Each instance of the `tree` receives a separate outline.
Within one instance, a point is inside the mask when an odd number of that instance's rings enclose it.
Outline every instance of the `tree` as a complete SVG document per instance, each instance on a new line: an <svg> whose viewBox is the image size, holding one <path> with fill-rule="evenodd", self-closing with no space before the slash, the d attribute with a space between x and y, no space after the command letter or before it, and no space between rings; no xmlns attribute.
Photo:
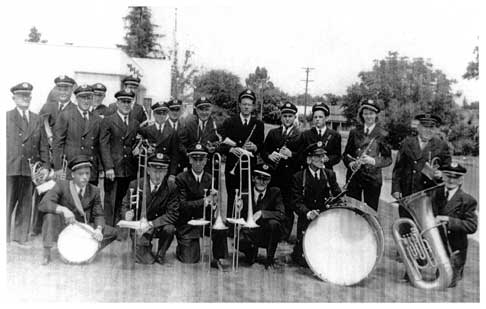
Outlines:
<svg viewBox="0 0 486 309"><path fill-rule="evenodd" d="M479 79L479 46L476 46L473 51L475 58L473 61L469 62L469 63L466 69L466 73L462 76L465 79Z"/></svg>
<svg viewBox="0 0 486 309"><path fill-rule="evenodd" d="M120 46L128 55L132 57L165 59L166 56L157 40L165 36L157 33L155 29L159 27L151 22L152 15L150 8L142 6L139 7L131 7L128 15L123 18L125 22L125 28L127 31L125 37L124 37L126 44Z"/></svg>
<svg viewBox="0 0 486 309"><path fill-rule="evenodd" d="M41 38L41 34L35 26L33 26L30 30L30 34L29 32L28 37L25 41L28 42L40 42Z"/></svg>
<svg viewBox="0 0 486 309"><path fill-rule="evenodd" d="M208 97L213 103L215 105L224 110L223 112L228 116L235 115L237 112L237 102L239 93L243 90L243 87L238 76L230 72L223 70L211 70L199 76L195 77L194 82L194 100L202 96Z"/></svg>
<svg viewBox="0 0 486 309"><path fill-rule="evenodd" d="M351 85L343 99L344 112L350 123L357 123L357 112L360 102L364 99L373 99L381 106L383 111L380 115L382 124L389 132L390 143L396 148L407 133L411 120L416 113L423 112L431 112L440 116L446 126L454 123L457 118L457 107L454 102L455 95L452 91L451 86L455 81L449 78L441 71L434 68L430 61L419 58L410 59L406 57L400 57L398 52L389 52L387 58L380 60L375 60L371 71L363 71L358 74L360 81Z"/></svg>
<svg viewBox="0 0 486 309"><path fill-rule="evenodd" d="M195 68L192 62L191 58L194 52L186 49L182 66L178 65L177 53L175 51L173 54L173 63L171 75L171 95L172 97L181 99L182 101L186 101L190 99L193 95L191 90L195 89L194 88L194 79L199 70Z"/></svg>

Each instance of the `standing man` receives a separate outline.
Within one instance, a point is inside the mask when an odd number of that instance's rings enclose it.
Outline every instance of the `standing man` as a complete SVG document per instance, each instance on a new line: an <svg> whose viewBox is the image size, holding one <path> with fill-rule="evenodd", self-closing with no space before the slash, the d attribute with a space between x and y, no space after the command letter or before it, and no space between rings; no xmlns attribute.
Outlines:
<svg viewBox="0 0 486 309"><path fill-rule="evenodd" d="M179 145L179 151L181 154L181 160L178 161L177 170L177 175L184 170L188 165L186 150L183 145L181 137L184 130L184 123L180 119L182 113L181 109L182 105L182 101L177 99L173 99L167 102L166 102L169 109L169 117L167 121L167 124L178 137L181 142ZM175 187L175 177L170 177L169 184L171 187Z"/></svg>
<svg viewBox="0 0 486 309"><path fill-rule="evenodd" d="M48 102L44 104L39 113L42 118L43 125L46 132L49 143L52 148L53 136L53 128L57 120L58 116L61 112L66 110L75 109L76 106L71 102L71 97L75 83L74 79L73 79L68 76L62 75L55 78L54 82L56 85L56 90L57 94L58 102Z"/></svg>
<svg viewBox="0 0 486 309"><path fill-rule="evenodd" d="M177 174L178 163L181 157L179 146L180 145L178 135L171 129L167 123L167 121L169 110L167 103L157 102L151 107L155 121L151 124L140 128L139 133L143 138L147 139L149 143L155 145L155 151L158 153L163 153L170 156L169 176L175 177Z"/></svg>
<svg viewBox="0 0 486 309"><path fill-rule="evenodd" d="M312 115L314 127L302 133L302 149L304 149L310 145L321 141L326 152L324 159L325 161L325 167L329 169L333 169L333 166L339 163L341 159L341 137L339 133L332 129L326 126L326 122L327 118L330 114L330 109L325 103L317 103L312 108ZM305 167L305 163L306 159L305 154L302 154L301 161L302 166Z"/></svg>
<svg viewBox="0 0 486 309"><path fill-rule="evenodd" d="M62 172L62 158L65 155L68 162L80 154L85 155L89 158L93 169L90 174L90 183L94 185L98 185L98 172L102 169L100 165L100 147L99 143L100 133L101 118L93 113L89 111L92 105L93 95L93 88L88 85L81 85L76 88L74 92L76 98L77 104L76 108L68 110L60 114L54 128L53 158L55 171L59 176ZM68 179L70 179L70 174L68 170Z"/></svg>
<svg viewBox="0 0 486 309"><path fill-rule="evenodd" d="M261 164L256 166L253 172L252 180L253 184L252 193L253 213L254 211L253 219L259 227L255 228L247 228L243 227L240 232L240 241L239 248L247 257L250 265L254 263L258 254L258 248L262 247L266 248L267 255L264 263L265 269L272 268L280 268L275 263L274 257L279 242L284 235L282 232L286 229L283 225L286 220L285 215L285 208L280 189L276 187L268 187L271 179L270 167L266 164ZM244 204L241 213L242 218L247 218L248 205Z"/></svg>
<svg viewBox="0 0 486 309"><path fill-rule="evenodd" d="M90 224L95 230L93 238L100 242L100 250L112 242L117 237L117 230L111 226L105 225L103 209L101 204L100 191L96 186L89 184L90 174L92 168L90 158L84 155L80 155L75 157L69 162L68 167L72 172L72 180L65 180L57 181L55 185L43 198L39 206L40 210L46 213L43 218L42 234L44 250L41 264L45 265L49 263L51 259L51 249L57 241L59 234L66 225L74 223L75 221L83 223Z"/></svg>
<svg viewBox="0 0 486 309"><path fill-rule="evenodd" d="M285 208L285 212L287 221L284 224L285 229L284 238L288 240L292 230L294 219L293 209L291 206L291 180L293 175L299 170L300 166L298 158L298 152L301 148L301 132L294 124L297 112L297 108L292 102L286 102L281 108L281 126L273 129L269 131L266 137L263 149L262 157L264 161L274 167L271 180L270 186L279 188L282 195Z"/></svg>
<svg viewBox="0 0 486 309"><path fill-rule="evenodd" d="M110 114L109 109L106 105L103 104L103 100L105 99L106 92L107 90L105 86L101 83L96 83L91 86L93 89L93 104L91 110L93 114L98 116L102 118Z"/></svg>
<svg viewBox="0 0 486 309"><path fill-rule="evenodd" d="M358 111L358 116L363 125L351 130L349 134L348 141L343 154L343 161L347 168L346 180L350 182L347 188L347 195L356 199L364 202L377 212L382 183L382 168L389 166L392 162L390 145L386 142L387 132L376 124L377 118L380 108L372 100L368 100L362 103ZM349 181L351 174L353 178Z"/></svg>
<svg viewBox="0 0 486 309"><path fill-rule="evenodd" d="M450 287L456 286L457 282L462 279L467 256L468 239L467 235L475 233L477 230L478 221L477 208L477 201L473 197L462 190L463 178L467 171L464 167L456 163L450 163L439 168L442 173L445 185L440 187L434 191L432 196L434 212L436 224L446 224L447 233L442 236L444 241L448 241L450 245L451 251L450 257L453 270L453 278Z"/></svg>
<svg viewBox="0 0 486 309"><path fill-rule="evenodd" d="M325 164L327 156L322 142L318 141L317 143L309 145L304 151L306 158L307 168L296 173L292 180L292 205L298 217L297 228L297 242L295 245L291 256L294 262L301 266L308 267L303 254L303 249L302 244L304 232L311 221L315 219L319 214L319 210L326 209L325 200L342 192L336 181L336 175L332 169L325 168Z"/></svg>
<svg viewBox="0 0 486 309"><path fill-rule="evenodd" d="M176 181L180 202L180 216L177 228L177 239L178 243L176 251L177 258L184 263L197 263L201 257L199 239L202 235L201 226L191 225L190 220L199 219L203 217L203 209L205 209L205 217L211 224L215 223L212 217L212 206L216 205L217 199L221 197L219 192L211 191L212 187L212 175L204 170L207 160L208 153L206 147L198 143L189 149L188 154L191 168L177 176ZM212 251L213 257L211 266L218 269L223 270L223 265L222 261L227 254L226 230L212 230ZM209 225L206 225L205 230L209 236Z"/></svg>
<svg viewBox="0 0 486 309"><path fill-rule="evenodd" d="M208 151L208 164L206 164L206 171L210 172L212 168L212 158L217 146L221 140L217 130L218 130L215 120L211 117L212 107L212 103L207 97L201 97L194 104L196 115L192 116L187 120L184 128L181 132L181 141L183 148L184 154L186 154L188 149L193 147L197 143L204 145Z"/></svg>
<svg viewBox="0 0 486 309"><path fill-rule="evenodd" d="M143 107L137 101L137 94L139 86L141 81L139 77L129 76L125 76L122 81L122 86L123 90L135 93L134 94L134 97L132 109L132 113L134 118L141 124L145 122L148 119ZM109 104L109 114L116 112L118 106L117 102Z"/></svg>
<svg viewBox="0 0 486 309"><path fill-rule="evenodd" d="M419 122L417 128L418 136L409 136L403 141L399 151L397 157L393 171L392 182L392 194L394 198L398 199L433 186L440 180L441 173L433 167L434 161L439 161L439 165L447 165L451 163L451 153L446 143L440 140L436 135L437 127L441 122L440 117L429 113L420 114L415 117ZM399 211L400 217L409 217L408 212L400 207Z"/></svg>
<svg viewBox="0 0 486 309"><path fill-rule="evenodd" d="M29 159L31 164L40 161L47 166L49 162L46 133L42 128L41 118L36 114L28 110L29 109L33 87L30 83L24 82L11 87L12 98L16 107L8 112L6 117L7 125L7 209L6 217L7 221L6 227L7 229L7 242L10 242L11 238L16 242L23 245L28 239L28 231L31 218L33 189L32 180L31 169L29 165ZM16 209L15 215L14 232L13 238L11 235L11 220L14 209Z"/></svg>
<svg viewBox="0 0 486 309"><path fill-rule="evenodd" d="M251 162L252 166L256 165L257 155L263 150L264 136L264 125L262 121L258 120L252 115L256 98L255 93L251 90L247 89L240 93L238 100L239 102L240 113L224 121L222 129L222 138L227 142L221 144L218 151L226 156L225 171L226 190L228 198L227 201L227 217L231 217L233 212L233 206L235 194L235 189L239 189L239 177L240 173L239 168L239 159L242 154L246 152L252 153ZM242 178L246 180L247 175ZM231 172L234 168L234 173Z"/></svg>
<svg viewBox="0 0 486 309"><path fill-rule="evenodd" d="M132 153L132 149L136 146L136 139L139 123L131 112L131 109L135 95L132 91L121 90L114 95L117 100L117 109L115 113L104 118L101 123L100 136L100 151L105 173L105 178L104 185L105 189L104 208L106 223L113 226L120 218L120 210L121 202L127 191L131 180L135 178L137 171L137 162Z"/></svg>
<svg viewBox="0 0 486 309"><path fill-rule="evenodd" d="M176 191L169 188L167 182L168 169L170 162L170 157L161 153L157 153L148 158L146 197L143 196L143 180L133 180L130 184L129 188L138 191L139 205L139 214L136 215L138 219L141 214L141 208L144 197L146 200L146 220L141 220L143 226L141 231L137 233L136 262L142 264L165 263L165 255L172 242L176 230L175 225L179 216L179 200ZM135 213L131 206L131 194L129 190L123 199L122 206L122 217L129 221L133 220ZM152 247L151 242L154 237L158 238L158 250L155 256L152 253Z"/></svg>

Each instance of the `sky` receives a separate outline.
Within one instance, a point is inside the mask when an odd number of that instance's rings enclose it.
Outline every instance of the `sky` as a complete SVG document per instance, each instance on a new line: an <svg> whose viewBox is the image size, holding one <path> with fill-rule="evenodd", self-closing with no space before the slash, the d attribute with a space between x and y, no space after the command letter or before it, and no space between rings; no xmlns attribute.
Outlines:
<svg viewBox="0 0 486 309"><path fill-rule="evenodd" d="M232 2L214 1L167 1L162 2L94 1L60 1L15 2L9 3L8 38L14 41L24 41L32 26L36 26L49 43L72 43L76 45L103 46L113 47L117 44L123 43L124 25L122 18L128 12L127 5L152 5L154 23L159 25L158 31L166 36L160 42L167 48L171 48L173 43L174 13L176 6L178 14L178 30L177 34L181 56L186 48L195 51L194 64L202 70L225 69L238 75L242 82L258 66L266 67L274 84L292 95L304 92L305 67L313 67L310 76L309 91L313 96L327 93L344 94L347 87L358 80L357 74L361 71L371 69L374 60L386 57L388 51L398 51L402 56L430 58L435 68L442 70L448 77L458 80L453 90L461 90L469 101L479 100L479 81L465 81L461 78L469 61L473 59L472 49L479 43L479 1L308 1L236 1Z"/></svg>

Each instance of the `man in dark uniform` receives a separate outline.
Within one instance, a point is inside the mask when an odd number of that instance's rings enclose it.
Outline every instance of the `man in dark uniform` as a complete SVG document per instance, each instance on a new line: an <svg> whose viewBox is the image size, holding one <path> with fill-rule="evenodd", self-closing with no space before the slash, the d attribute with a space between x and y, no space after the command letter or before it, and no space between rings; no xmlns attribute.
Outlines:
<svg viewBox="0 0 486 309"><path fill-rule="evenodd" d="M217 204L217 199L221 197L217 191L212 191L212 175L204 170L207 160L208 153L205 146L198 143L190 148L188 154L191 168L177 176L176 181L180 202L180 216L177 228L177 238L178 244L176 252L177 258L184 263L197 263L201 257L199 239L202 235L201 226L190 224L195 220L203 218L203 211L205 212L204 217L209 223L203 228L205 235L209 235L209 225L214 223L212 216L212 206ZM212 234L212 251L213 257L211 266L223 270L223 265L222 261L227 255L226 230L219 230L213 229Z"/></svg>
<svg viewBox="0 0 486 309"><path fill-rule="evenodd" d="M77 104L76 108L68 110L60 114L54 128L53 157L55 171L59 174L62 172L62 159L65 154L67 161L71 161L76 156L80 154L88 156L92 162L92 167L90 183L96 185L98 184L98 173L101 168L100 163L100 148L99 142L101 118L95 115L89 111L92 105L93 95L93 88L88 85L81 85L76 88L74 92L76 98ZM68 170L67 176L70 180L70 174Z"/></svg>
<svg viewBox="0 0 486 309"><path fill-rule="evenodd" d="M390 145L386 142L387 132L376 124L378 114L381 110L373 100L366 100L361 105L358 111L358 116L363 125L353 129L350 132L343 156L343 161L347 168L346 180L349 181L347 189L347 195L361 201L363 201L377 212L382 183L382 168L389 166L392 162Z"/></svg>
<svg viewBox="0 0 486 309"><path fill-rule="evenodd" d="M263 150L264 136L264 125L262 121L256 119L252 114L256 97L253 91L247 89L240 93L238 101L239 101L240 113L224 121L222 129L222 137L225 141L219 147L218 152L226 155L225 172L226 189L228 200L226 217L232 217L235 193L235 189L240 189L239 178L240 173L239 168L239 159L242 154L250 152L253 156L249 158L253 167L256 163L256 156ZM243 175L243 179L247 179L248 175ZM230 172L234 169L234 174Z"/></svg>
<svg viewBox="0 0 486 309"><path fill-rule="evenodd" d="M300 168L298 153L301 149L301 133L298 128L294 126L297 112L297 108L292 102L286 102L281 108L281 121L282 125L269 131L266 137L262 154L262 159L275 168L272 173L271 187L278 187L281 191L285 208L286 217L287 221L284 225L286 229L284 235L287 240L292 230L294 219L293 209L291 206L291 181L292 177Z"/></svg>
<svg viewBox="0 0 486 309"><path fill-rule="evenodd" d="M6 116L7 126L7 204L7 242L11 241L11 218L14 210L16 208L13 240L21 245L28 240L28 231L31 218L33 188L31 170L29 163L33 164L39 161L48 167L49 159L47 144L47 138L44 130L42 130L42 122L40 117L29 110L31 98L31 94L33 87L30 83L25 82L14 86L10 89L13 95L12 98L17 107L9 111Z"/></svg>
<svg viewBox="0 0 486 309"><path fill-rule="evenodd" d="M72 109L75 109L76 106L71 102L71 97L75 83L74 79L64 75L62 75L55 78L54 82L56 85L56 90L57 94L58 102L49 102L45 103L41 109L39 114L42 118L43 125L47 135L48 140L50 145L52 145L53 139L53 128L57 120L58 116L60 112Z"/></svg>
<svg viewBox="0 0 486 309"><path fill-rule="evenodd" d="M451 161L451 154L448 145L436 136L436 126L441 123L440 117L429 113L424 114L420 114L415 117L420 122L417 127L418 132L418 136L410 136L404 139L397 156L393 171L392 182L392 194L394 198L398 199L433 186L440 180L440 171L434 169L432 161L437 161L441 165L448 165ZM400 217L409 217L408 212L400 207L399 211Z"/></svg>
<svg viewBox="0 0 486 309"><path fill-rule="evenodd" d="M336 181L336 175L332 169L325 168L326 157L327 158L323 143L321 141L310 145L303 151L307 157L306 161L308 167L294 175L292 182L292 204L298 216L297 229L297 242L293 249L292 258L294 262L302 266L307 266L303 253L302 243L303 239L303 235L309 223L319 215L319 211L326 209L325 200L331 197L337 196L341 191Z"/></svg>
<svg viewBox="0 0 486 309"><path fill-rule="evenodd" d="M139 123L134 117L131 111L132 103L135 96L132 91L121 90L114 95L117 100L117 111L113 114L102 119L100 133L100 151L105 173L105 179L104 183L105 191L104 205L105 217L107 224L112 225L117 222L120 217L119 211L121 202L127 191L130 181L135 178L137 171L137 162L132 153L132 150L136 144L136 139Z"/></svg>
<svg viewBox="0 0 486 309"><path fill-rule="evenodd" d="M106 90L106 86L101 83L96 83L90 86L93 88L93 104L91 110L92 113L102 118L110 114L109 109L106 105L103 104L103 100L105 99L107 88Z"/></svg>
<svg viewBox="0 0 486 309"><path fill-rule="evenodd" d="M180 120L182 104L182 101L177 99L172 99L166 103L169 109L169 117L167 121L168 126L178 137L181 141L181 136L184 129L184 123ZM188 166L186 156L185 154L186 150L185 151L182 141L179 145L179 152L181 155L177 165L177 174L181 173L184 168ZM169 186L175 187L175 178L172 174L169 178Z"/></svg>
<svg viewBox="0 0 486 309"><path fill-rule="evenodd" d="M177 171L178 163L180 160L181 155L179 149L179 139L177 134L171 129L167 123L167 119L169 110L167 104L168 103L157 102L151 107L155 121L151 124L140 128L138 132L143 138L147 139L149 143L155 145L155 151L158 153L163 153L169 155L171 159L169 170L169 176L177 176Z"/></svg>
<svg viewBox="0 0 486 309"><path fill-rule="evenodd" d="M325 168L332 169L334 165L338 164L341 159L341 137L339 133L332 129L326 126L326 122L327 118L330 114L330 109L325 103L317 103L312 108L312 114L314 126L310 129L303 132L302 135L302 149L304 149L310 145L315 143L321 141L326 152L324 159L325 159ZM303 167L305 167L306 155L302 153L301 156L301 163Z"/></svg>
<svg viewBox="0 0 486 309"><path fill-rule="evenodd" d="M435 219L437 224L446 223L447 231L447 235L441 235L445 241L449 242L451 250L450 255L451 262L453 269L453 279L450 287L456 286L457 282L462 279L467 256L468 240L467 235L475 233L478 225L477 202L473 197L462 190L463 177L467 171L464 167L456 163L444 165L439 168L442 173L445 185L435 189L432 196Z"/></svg>
<svg viewBox="0 0 486 309"><path fill-rule="evenodd" d="M242 227L240 233L240 239L239 250L245 254L250 265L254 263L258 254L258 247L265 247L267 252L264 264L266 269L269 268L280 267L275 262L274 258L278 243L284 235L285 209L280 189L276 187L268 187L271 180L271 174L270 167L266 164L260 164L255 167L252 178L253 186L251 190L253 215L253 219L259 227L253 228ZM243 202L243 207L241 211L241 217L247 219L248 206L247 203Z"/></svg>
<svg viewBox="0 0 486 309"><path fill-rule="evenodd" d="M132 113L134 118L141 124L145 124L147 119L148 119L146 114L142 105L138 104L136 97L139 85L141 81L139 77L130 76L126 76L122 81L123 90L130 91L134 93L134 99L132 103L133 104L132 109ZM118 105L116 101L108 106L109 110L108 115L116 112Z"/></svg>
<svg viewBox="0 0 486 309"><path fill-rule="evenodd" d="M220 141L221 136L219 135L215 120L211 117L212 107L212 103L207 97L201 97L194 104L196 115L190 116L188 120L186 120L185 125L181 133L181 141L184 153L187 153L187 149L191 148L197 143L204 145L208 151L208 162L205 167L206 171L210 172L212 168L212 156L216 149Z"/></svg>
<svg viewBox="0 0 486 309"><path fill-rule="evenodd" d="M92 169L91 162L88 156L80 155L75 157L69 162L68 167L72 172L72 180L64 180L57 181L55 185L43 198L39 206L40 210L46 213L43 218L42 234L44 250L41 264L45 265L49 263L51 259L51 249L56 242L59 234L66 225L74 223L76 221L89 224L96 228L93 236L97 241L101 242L100 250L113 241L117 235L117 229L105 224L103 208L102 208L99 188L89 184L90 174Z"/></svg>
<svg viewBox="0 0 486 309"><path fill-rule="evenodd" d="M152 264L155 262L162 264L165 262L165 255L172 242L176 230L175 225L179 216L179 200L176 191L169 188L167 182L168 169L170 162L170 157L161 153L157 153L148 158L146 197L146 219L141 218L142 229L137 232L136 262L142 264ZM133 220L135 214L131 204L131 190L129 190L125 196L122 203L122 217L129 221ZM138 217L142 216L143 193L143 181L140 179L131 181L129 188L136 192L138 185L139 191L139 212ZM158 249L155 257L152 253L152 247L151 242L153 238L158 238Z"/></svg>

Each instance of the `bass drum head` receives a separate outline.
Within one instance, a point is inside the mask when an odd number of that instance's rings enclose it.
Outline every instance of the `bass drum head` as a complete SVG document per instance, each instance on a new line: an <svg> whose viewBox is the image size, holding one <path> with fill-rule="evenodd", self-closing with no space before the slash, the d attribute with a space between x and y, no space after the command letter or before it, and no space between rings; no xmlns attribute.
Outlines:
<svg viewBox="0 0 486 309"><path fill-rule="evenodd" d="M76 224L70 224L59 234L58 243L57 241L58 250L63 260L67 263L77 264L90 262L98 250L99 244L91 235L86 229L88 229L94 233L94 229L90 226L84 223L82 228Z"/></svg>
<svg viewBox="0 0 486 309"><path fill-rule="evenodd" d="M309 266L316 276L325 281L340 285L350 285L357 284L371 273L380 257L379 250L379 242L374 230L368 221L362 216L356 212L345 208L337 208L328 210L322 213L310 223L305 233L303 240L303 247L305 258Z"/></svg>

